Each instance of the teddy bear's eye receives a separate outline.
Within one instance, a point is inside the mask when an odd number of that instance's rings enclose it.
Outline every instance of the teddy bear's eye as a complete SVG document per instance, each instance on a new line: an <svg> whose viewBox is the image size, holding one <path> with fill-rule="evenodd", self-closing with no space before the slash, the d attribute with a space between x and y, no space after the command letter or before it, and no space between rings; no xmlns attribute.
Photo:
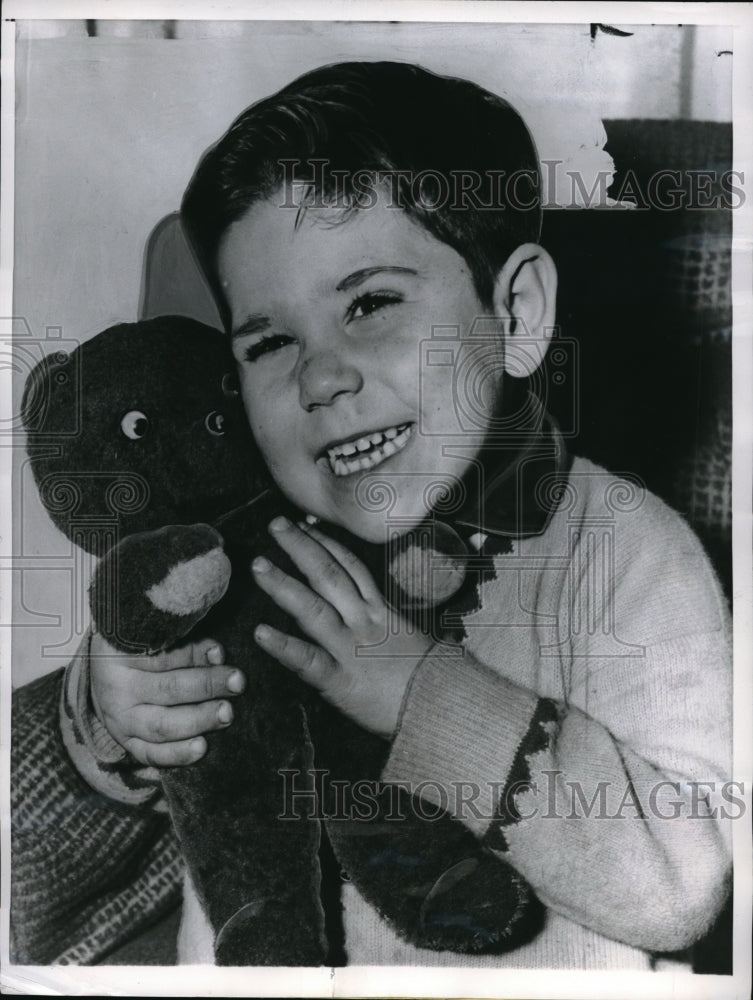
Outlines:
<svg viewBox="0 0 753 1000"><path fill-rule="evenodd" d="M213 411L205 417L205 427L212 435L219 436L223 435L225 432L224 428L225 418L223 413L219 411Z"/></svg>
<svg viewBox="0 0 753 1000"><path fill-rule="evenodd" d="M149 425L149 421L146 415L142 411L134 410L125 414L122 419L120 424L121 430L125 436L132 440L137 440L142 438L146 435Z"/></svg>

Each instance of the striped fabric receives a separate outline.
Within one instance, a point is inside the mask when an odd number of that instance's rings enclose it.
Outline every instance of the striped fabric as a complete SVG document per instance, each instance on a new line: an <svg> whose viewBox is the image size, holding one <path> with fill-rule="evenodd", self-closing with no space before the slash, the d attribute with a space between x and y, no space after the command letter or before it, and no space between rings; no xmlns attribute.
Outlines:
<svg viewBox="0 0 753 1000"><path fill-rule="evenodd" d="M12 875L11 880L11 960L19 964L89 964L98 962L151 922L159 920L179 903L183 863L167 817L147 808L121 806L94 789L78 774L65 748L58 722L64 671L56 671L14 693L11 762Z"/></svg>

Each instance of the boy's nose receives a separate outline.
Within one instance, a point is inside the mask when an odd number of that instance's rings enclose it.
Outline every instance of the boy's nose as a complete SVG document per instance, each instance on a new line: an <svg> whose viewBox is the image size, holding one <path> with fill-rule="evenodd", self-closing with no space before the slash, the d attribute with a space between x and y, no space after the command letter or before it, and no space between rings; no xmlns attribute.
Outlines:
<svg viewBox="0 0 753 1000"><path fill-rule="evenodd" d="M358 393L363 386L363 378L359 370L349 361L333 350L326 350L303 360L299 373L299 397L301 406L309 412L318 407L331 405L337 397L343 394Z"/></svg>

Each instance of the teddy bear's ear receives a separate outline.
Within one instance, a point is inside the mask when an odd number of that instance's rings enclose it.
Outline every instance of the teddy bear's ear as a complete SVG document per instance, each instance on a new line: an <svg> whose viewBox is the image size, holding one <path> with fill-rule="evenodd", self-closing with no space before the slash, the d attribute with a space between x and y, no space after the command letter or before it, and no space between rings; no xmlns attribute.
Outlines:
<svg viewBox="0 0 753 1000"><path fill-rule="evenodd" d="M45 356L31 371L27 377L21 401L21 419L27 434L39 434L46 433L54 426L55 432L63 432L67 427L75 411L77 372L77 352L56 351ZM54 408L61 404L66 413L55 413Z"/></svg>
<svg viewBox="0 0 753 1000"><path fill-rule="evenodd" d="M469 550L460 535L449 525L437 520L428 520L416 528L392 541L388 550L386 597L392 607L404 614L415 608L430 608L446 602L458 592L465 582Z"/></svg>
<svg viewBox="0 0 753 1000"><path fill-rule="evenodd" d="M44 415L47 409L47 404L49 389L49 370L48 359L44 358L34 368L27 377L24 388L21 404L21 417L24 428L27 432L40 430L44 422Z"/></svg>

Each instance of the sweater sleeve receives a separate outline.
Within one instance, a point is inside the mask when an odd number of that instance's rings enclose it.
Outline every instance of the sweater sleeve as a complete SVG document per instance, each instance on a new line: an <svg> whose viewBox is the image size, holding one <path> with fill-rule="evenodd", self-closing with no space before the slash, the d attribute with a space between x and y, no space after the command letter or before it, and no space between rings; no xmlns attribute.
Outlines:
<svg viewBox="0 0 753 1000"><path fill-rule="evenodd" d="M570 571L558 605L558 654L540 658L529 673L534 678L553 672L561 679L556 697L553 683L527 685L468 651L436 647L416 670L404 702L401 721L383 777L389 781L403 781L454 811L499 856L515 866L549 908L603 935L649 951L666 952L687 948L707 931L726 899L730 866L728 819L741 814L729 787L730 635L724 600L700 547L684 524L663 506L663 543L625 536L615 576L607 581L587 568L600 563L598 551L572 551L579 573ZM602 585L611 591L588 605L605 609L580 630L573 630L571 617L584 589ZM493 644L486 643L502 661L506 652L504 627ZM609 646L610 633L623 643L622 656Z"/></svg>
<svg viewBox="0 0 753 1000"><path fill-rule="evenodd" d="M60 708L60 726L64 744L75 767L90 786L115 801L134 806L151 805L156 811L167 812L158 770L137 764L113 738L95 714L91 697L89 652L91 644L91 635L87 634L76 655L66 669L63 681Z"/></svg>
<svg viewBox="0 0 753 1000"><path fill-rule="evenodd" d="M106 797L101 790L83 779L65 748L59 720L65 674L61 669L14 692L12 711L11 782L11 959L18 964L88 964L99 960L178 904L182 863L168 818L147 807L126 806Z"/></svg>

